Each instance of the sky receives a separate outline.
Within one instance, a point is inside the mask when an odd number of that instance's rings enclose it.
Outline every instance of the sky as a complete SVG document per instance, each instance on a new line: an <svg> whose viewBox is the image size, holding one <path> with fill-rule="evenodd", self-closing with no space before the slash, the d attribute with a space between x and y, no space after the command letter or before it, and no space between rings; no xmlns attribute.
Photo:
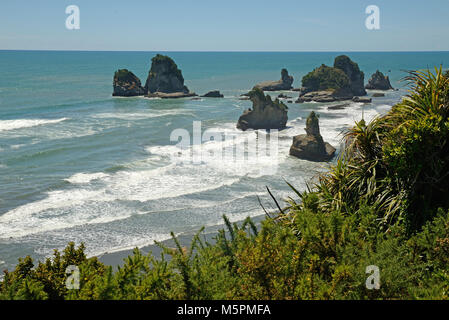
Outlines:
<svg viewBox="0 0 449 320"><path fill-rule="evenodd" d="M340 51L449 51L449 0L269 0L135 0L121 1L109 0L27 0L0 0L0 50L83 50L106 51ZM70 30L66 29L66 8L70 5L77 5L80 11L80 30ZM366 28L365 22L369 15L365 11L370 4L379 7L379 30L370 30Z"/></svg>

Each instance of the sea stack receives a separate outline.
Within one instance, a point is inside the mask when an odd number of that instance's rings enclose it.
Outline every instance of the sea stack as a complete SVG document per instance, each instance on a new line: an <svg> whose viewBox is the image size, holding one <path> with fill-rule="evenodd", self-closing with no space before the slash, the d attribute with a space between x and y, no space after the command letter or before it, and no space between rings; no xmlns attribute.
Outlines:
<svg viewBox="0 0 449 320"><path fill-rule="evenodd" d="M342 70L348 77L350 81L350 87L352 92L354 96L363 96L367 94L364 85L364 74L359 68L358 64L352 61L347 55L342 55L335 58L334 64L334 68Z"/></svg>
<svg viewBox="0 0 449 320"><path fill-rule="evenodd" d="M293 89L292 84L294 80L293 77L289 75L287 69L285 69L285 68L281 70L281 79L278 81L271 81L259 83L254 86L264 91L276 91L285 90L289 90Z"/></svg>
<svg viewBox="0 0 449 320"><path fill-rule="evenodd" d="M146 81L145 88L149 97L172 98L177 98L195 96L197 95L190 91L184 84L184 79L181 71L176 64L170 57L158 54L152 58L152 62L148 77Z"/></svg>
<svg viewBox="0 0 449 320"><path fill-rule="evenodd" d="M113 96L120 96L127 97L136 96L140 96L145 94L145 90L141 85L140 79L127 69L121 69L116 71L114 75L113 84Z"/></svg>
<svg viewBox="0 0 449 320"><path fill-rule="evenodd" d="M342 55L335 58L333 67L322 65L303 77L299 96L298 103L314 101L317 102L329 102L345 100L349 100L356 96L363 96L367 94L364 88L364 73L359 68L358 64L354 62L347 56Z"/></svg>
<svg viewBox="0 0 449 320"><path fill-rule="evenodd" d="M377 90L393 90L393 87L392 87L388 76L386 76L381 72L378 69L371 77L368 82L368 83L365 87L366 89Z"/></svg>
<svg viewBox="0 0 449 320"><path fill-rule="evenodd" d="M307 119L306 124L306 134L295 136L293 139L293 143L290 149L290 155L294 156L301 159L312 161L321 162L330 160L334 157L336 149L328 143L323 141L323 139L320 133L318 116L312 111Z"/></svg>
<svg viewBox="0 0 449 320"><path fill-rule="evenodd" d="M288 118L287 114L288 110L288 107L277 99L273 102L270 96L265 94L260 88L255 88L248 93L248 95L253 105L252 109L246 110L240 117L237 124L237 128L244 131L251 128L254 129L285 129Z"/></svg>

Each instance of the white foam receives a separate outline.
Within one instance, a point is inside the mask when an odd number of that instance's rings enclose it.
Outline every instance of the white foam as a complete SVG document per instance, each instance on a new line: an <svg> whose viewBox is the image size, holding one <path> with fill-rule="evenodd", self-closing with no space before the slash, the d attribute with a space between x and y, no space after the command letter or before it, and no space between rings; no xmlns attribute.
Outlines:
<svg viewBox="0 0 449 320"><path fill-rule="evenodd" d="M15 145L11 145L10 148L16 150L21 148L22 147L26 145L24 144L19 144Z"/></svg>
<svg viewBox="0 0 449 320"><path fill-rule="evenodd" d="M81 184L88 183L94 180L106 177L109 175L101 172L97 172L99 173L77 173L66 179L65 180L73 184Z"/></svg>
<svg viewBox="0 0 449 320"><path fill-rule="evenodd" d="M89 185L73 189L48 192L44 199L26 204L16 208L0 216L0 238L18 237L88 224L106 223L127 218L134 214L145 214L129 207L120 201L145 201L171 198L211 190L237 182L239 178L219 176L211 171L205 172L200 168L169 165L169 166L153 169L130 172L121 172L111 175L100 173L87 174L81 173L74 175L69 179L72 183L84 185L94 179L99 181L99 185Z"/></svg>
<svg viewBox="0 0 449 320"><path fill-rule="evenodd" d="M148 112L126 113L127 112L119 113L121 112L111 113L102 113L91 116L94 118L103 119L108 118L112 118L131 121L134 120L139 120L155 118L162 117L178 115L194 115L191 110L184 109L180 110L148 110Z"/></svg>
<svg viewBox="0 0 449 320"><path fill-rule="evenodd" d="M49 120L41 119L28 119L6 120L0 120L0 132L2 131L6 131L26 128L43 125L49 124L53 124L68 120L68 118L62 118L60 119Z"/></svg>

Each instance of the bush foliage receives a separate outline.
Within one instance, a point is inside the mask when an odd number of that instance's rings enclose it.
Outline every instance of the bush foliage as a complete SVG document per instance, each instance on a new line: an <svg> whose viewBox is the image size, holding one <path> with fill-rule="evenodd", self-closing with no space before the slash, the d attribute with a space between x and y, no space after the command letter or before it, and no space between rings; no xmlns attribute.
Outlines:
<svg viewBox="0 0 449 320"><path fill-rule="evenodd" d="M332 90L349 89L350 87L350 80L346 74L341 70L337 68L330 67L323 65L314 70L303 77L302 82L302 86L306 88L310 91Z"/></svg>

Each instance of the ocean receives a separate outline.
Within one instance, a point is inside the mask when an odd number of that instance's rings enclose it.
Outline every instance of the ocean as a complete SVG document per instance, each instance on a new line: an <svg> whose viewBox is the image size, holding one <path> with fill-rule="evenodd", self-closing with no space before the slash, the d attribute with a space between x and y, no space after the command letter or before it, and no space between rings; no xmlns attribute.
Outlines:
<svg viewBox="0 0 449 320"><path fill-rule="evenodd" d="M264 212L257 198L268 208L274 208L266 187L280 200L294 195L285 181L304 191L308 182L327 169L329 164L300 160L287 155L293 136L304 133L305 119L312 110L320 115L322 137L340 151L342 132L363 117L368 120L386 112L406 94L406 84L401 81L407 71L449 64L449 52L345 52L365 73L365 82L378 69L388 75L397 91L387 91L385 97L373 98L373 104L352 103L343 110L327 110L329 104L311 103L287 103L289 108L287 129L279 131L279 151L261 159L247 151L245 161L237 162L231 160L175 163L171 155L177 152L176 141L170 139L173 132L182 128L193 134L194 122L201 123L202 132L214 128L234 138L226 142L228 147L239 147L247 141L255 141L267 133L260 131L238 131L235 126L240 114L251 106L251 102L239 100L240 94L248 92L257 82L280 79L280 69L286 68L294 78L294 87L300 87L302 76L322 64L332 65L335 57L342 53L322 52L292 53L268 52L160 52L173 58L182 72L189 89L200 95L218 88L224 95L224 99L204 98L195 101L190 98L168 100L112 97L112 82L114 71L123 67L133 71L144 84L150 67L150 60L157 52L69 52L47 51L0 51L0 269L12 269L20 257L28 255L40 260L52 255L53 249L63 249L69 241L84 242L89 256L144 246L170 238L170 232L180 235L194 233L204 225L207 232L213 232L223 224L222 214L235 221L262 216ZM215 140L201 143L208 151L222 149L225 142ZM295 101L298 92L283 92ZM270 170L274 162L277 170Z"/></svg>

